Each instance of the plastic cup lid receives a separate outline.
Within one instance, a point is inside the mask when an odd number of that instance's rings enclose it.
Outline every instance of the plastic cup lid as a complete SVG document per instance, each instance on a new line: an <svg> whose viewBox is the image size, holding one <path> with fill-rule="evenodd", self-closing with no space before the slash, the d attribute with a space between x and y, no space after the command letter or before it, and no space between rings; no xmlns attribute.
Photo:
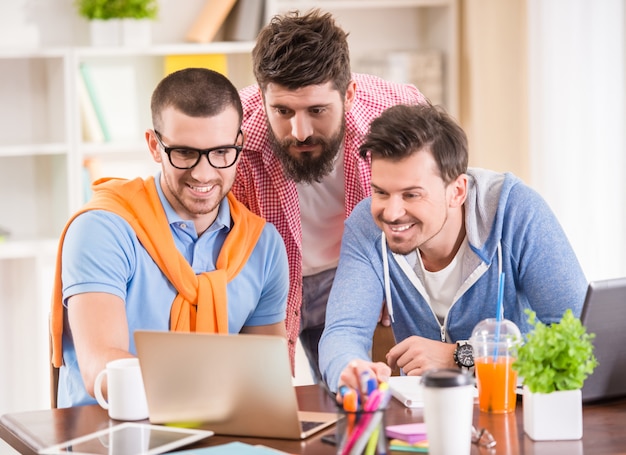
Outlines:
<svg viewBox="0 0 626 455"><path fill-rule="evenodd" d="M472 376L459 370L453 369L435 369L427 371L422 375L421 382L424 387L445 388L450 387L469 386L474 384L474 380Z"/></svg>
<svg viewBox="0 0 626 455"><path fill-rule="evenodd" d="M512 346L522 341L522 336L518 327L512 321L505 319L498 321L494 318L489 318L478 323L475 327L469 340L470 344L475 346L480 343L494 344L496 342L501 345Z"/></svg>

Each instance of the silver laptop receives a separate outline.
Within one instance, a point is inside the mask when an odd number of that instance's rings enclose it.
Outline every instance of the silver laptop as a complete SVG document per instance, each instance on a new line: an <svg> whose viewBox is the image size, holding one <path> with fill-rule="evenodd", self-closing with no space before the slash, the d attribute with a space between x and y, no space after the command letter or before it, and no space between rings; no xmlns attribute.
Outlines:
<svg viewBox="0 0 626 455"><path fill-rule="evenodd" d="M582 389L582 397L584 402L588 402L626 396L626 277L605 280L593 281L589 284L581 315L581 321L586 327L588 332L595 333L594 346L594 352L599 364L591 375L587 378Z"/></svg>
<svg viewBox="0 0 626 455"><path fill-rule="evenodd" d="M276 336L246 335L224 335L155 331L136 331L134 337L143 377L149 411L149 422L192 425L201 424L217 434L290 439L303 439L333 424L337 419L336 413L310 412L299 411L295 390L292 384L291 370L286 339Z"/></svg>

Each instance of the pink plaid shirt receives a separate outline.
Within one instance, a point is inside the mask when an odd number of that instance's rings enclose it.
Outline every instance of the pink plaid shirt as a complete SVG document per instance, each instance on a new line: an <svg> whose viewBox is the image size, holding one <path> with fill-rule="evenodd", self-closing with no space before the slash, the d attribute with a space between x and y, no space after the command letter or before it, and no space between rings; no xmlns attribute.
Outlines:
<svg viewBox="0 0 626 455"><path fill-rule="evenodd" d="M243 129L246 134L244 149L237 168L237 176L232 189L237 198L253 212L275 225L284 240L288 256L290 283L287 306L286 323L291 360L293 364L300 323L300 309L302 302L302 240L300 211L296 184L284 176L281 164L272 152L268 138L266 117L258 87L254 85L240 90L244 110ZM346 113L346 132L344 146L345 168L345 217L349 215L357 203L371 194L370 182L371 174L369 163L359 157L359 147L368 131L370 122L387 108L397 104L414 104L424 102L425 98L414 86L391 83L370 75L352 74L356 85L355 100L351 110Z"/></svg>

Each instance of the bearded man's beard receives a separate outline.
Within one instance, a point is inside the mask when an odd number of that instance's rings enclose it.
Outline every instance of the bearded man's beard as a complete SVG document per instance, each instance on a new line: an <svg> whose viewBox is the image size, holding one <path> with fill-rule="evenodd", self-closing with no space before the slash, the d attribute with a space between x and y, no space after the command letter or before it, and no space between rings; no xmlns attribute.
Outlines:
<svg viewBox="0 0 626 455"><path fill-rule="evenodd" d="M345 116L337 133L328 139L317 136L308 137L305 141L301 142L291 138L286 139L282 141L276 138L270 125L268 123L268 133L271 146L275 155L282 164L284 175L297 183L307 183L318 182L333 170L335 158L338 154L345 136ZM289 152L289 148L295 145L306 145L310 146L317 145L321 145L322 151L320 155L315 157L309 152L298 153L296 157L292 156Z"/></svg>

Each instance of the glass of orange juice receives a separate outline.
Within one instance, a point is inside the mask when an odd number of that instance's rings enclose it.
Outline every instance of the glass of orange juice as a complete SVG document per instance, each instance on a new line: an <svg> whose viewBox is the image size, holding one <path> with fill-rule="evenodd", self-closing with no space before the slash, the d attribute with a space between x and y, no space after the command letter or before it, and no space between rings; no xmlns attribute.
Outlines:
<svg viewBox="0 0 626 455"><path fill-rule="evenodd" d="M474 328L470 341L474 351L475 372L477 381L479 404L479 411L493 413L506 413L515 411L516 401L517 372L510 367L515 360L514 354L515 348L521 340L521 334L517 326L511 321L504 319L500 320L490 318L482 321Z"/></svg>

